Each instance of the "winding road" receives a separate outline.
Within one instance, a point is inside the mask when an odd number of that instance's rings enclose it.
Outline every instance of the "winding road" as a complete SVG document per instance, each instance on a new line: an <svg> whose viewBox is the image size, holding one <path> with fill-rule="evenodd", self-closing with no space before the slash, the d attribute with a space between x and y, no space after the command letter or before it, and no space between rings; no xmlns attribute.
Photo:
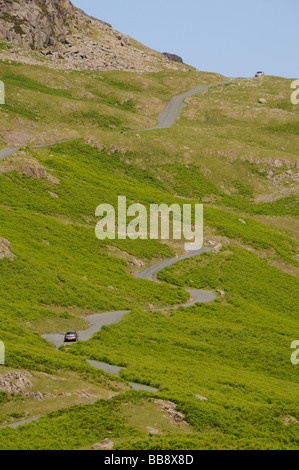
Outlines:
<svg viewBox="0 0 299 470"><path fill-rule="evenodd" d="M182 108L186 107L184 100L189 97L196 94L200 93L212 87L224 85L231 83L236 80L229 80L223 82L212 84L202 86L194 88L188 91L173 97L163 111L157 118L157 125L152 128L143 129L136 131L129 131L125 133L147 131L151 130L171 128L176 121L179 114ZM0 151L0 159L3 159L19 151L21 147L16 147L14 148L5 148ZM77 139L66 139L58 142L31 146L31 148L42 148L53 145L70 141Z"/></svg>
<svg viewBox="0 0 299 470"><path fill-rule="evenodd" d="M3 159L17 152L22 148L20 147L16 147L14 148L6 148L1 150L0 153L0 159ZM33 146L30 147L34 149L37 148L42 148L66 142L69 142L77 139L64 139L66 140L58 141L53 143L41 144Z"/></svg>
<svg viewBox="0 0 299 470"><path fill-rule="evenodd" d="M101 330L103 326L119 323L124 315L130 313L130 311L115 311L105 313L92 315L84 318L90 323L90 327L88 329L78 332L80 342L81 341L86 341L92 337L93 335ZM200 255L202 253L211 251L211 248L203 248L187 252L185 255L162 261L154 265L135 275L138 278L157 282L157 273L164 268L177 262L191 257ZM176 309L180 307L189 307L199 302L202 303L206 303L215 300L216 296L213 291L205 290L198 290L186 289L191 299L189 302L176 306L157 309L152 310L157 311ZM95 361L87 360L92 366L112 374L117 374L123 368ZM43 338L52 343L57 348L64 344L64 333L43 334ZM152 391L156 390L149 387L135 384L130 384L134 389L136 385L144 389Z"/></svg>
<svg viewBox="0 0 299 470"><path fill-rule="evenodd" d="M130 313L130 311L114 311L111 312L96 314L84 317L91 325L88 329L78 332L80 341L86 341L91 338L94 334L98 332L105 326L117 323L121 320L124 315ZM205 252L210 252L211 248L204 247L198 250L190 251L181 256L165 260L158 263L135 275L136 278L138 278L157 282L157 273L162 270L162 269L182 260L199 255ZM192 299L188 302L178 306L159 309L153 309L156 311L175 309L182 307L189 307L198 302L205 303L212 301L216 298L215 294L211 291L186 289ZM54 344L57 349L64 343L64 333L43 334L43 338Z"/></svg>
<svg viewBox="0 0 299 470"><path fill-rule="evenodd" d="M118 323L124 315L130 313L130 311L116 311L92 315L84 318L91 324L90 328L79 332L79 337L80 341L85 341L91 338L93 335L101 330L103 326ZM194 250L189 252L182 256L162 261L154 265L135 275L135 277L157 282L156 274L164 268L177 262L200 254L205 252L209 252L213 249L204 247L199 250ZM215 300L216 296L213 291L205 290L193 290L185 289L193 299L187 303L173 307L168 307L161 309L154 309L154 311L177 309L181 307L188 307L193 305L198 302L205 303ZM103 370L114 375L119 373L124 367L117 366L97 361L87 359L87 362L93 367L99 370ZM64 333L42 334L43 338L55 345L56 349L64 343ZM130 382L129 383L132 389L137 390L145 390L154 393L159 391L155 388L144 385ZM0 429L7 427L17 428L22 425L38 420L42 417L37 417L31 418L13 423L2 427Z"/></svg>
<svg viewBox="0 0 299 470"><path fill-rule="evenodd" d="M212 87L233 83L231 79L230 81L207 85L195 88L172 98L169 103L157 119L157 124L155 127L142 130L150 130L170 128L175 123L179 113L186 105L184 101L186 98L206 90ZM130 313L130 311L116 311L92 315L84 318L90 323L90 327L83 331L78 332L80 341L87 341L104 326L119 323L123 316ZM179 261L211 251L211 248L204 247L199 250L190 251L182 256L162 261L154 265L135 275L138 278L157 282L157 273L164 268L173 264ZM189 307L197 303L206 303L215 300L216 296L214 292L207 290L198 290L186 289L190 297L188 302L178 306L159 309L153 309L157 311L175 309L182 307ZM87 362L93 367L111 374L117 374L125 368L87 359ZM64 333L43 334L44 339L54 344L57 349L64 343ZM16 148L8 148L0 150L0 159L4 159L20 150L20 147ZM157 392L158 390L152 387L134 383L130 383L132 389L139 390L146 390L152 392ZM9 427L17 428L21 425L40 419L40 417L35 417L23 421L12 423ZM32 146L32 148L41 148L69 141L75 139L69 139L49 144L45 144Z"/></svg>
<svg viewBox="0 0 299 470"><path fill-rule="evenodd" d="M164 129L169 128L175 123L181 109L187 105L183 102L186 98L206 90L212 87L219 86L232 83L232 80L197 87L172 98L169 103L157 119L157 125L153 128L144 130ZM130 311L115 311L105 313L92 315L85 318L90 324L89 328L78 333L80 341L87 341L104 326L118 323L124 315L130 313ZM191 251L182 256L162 261L137 274L136 277L138 278L157 282L157 273L164 268L184 259L201 254L212 250L209 248L202 248L199 250ZM191 299L190 301L181 305L183 307L188 307L193 305L198 302L204 303L212 301L216 298L215 294L211 291L186 289ZM55 345L57 349L64 343L64 333L43 334L43 338ZM87 361L94 367L113 374L119 373L122 368L94 361ZM0 160L17 152L21 148L8 148L0 151ZM152 391L156 391L155 389L137 384L131 384L132 388L140 389L140 388ZM46 144L36 145L31 148L40 148L49 146L54 144ZM169 309L178 309L180 306L170 307L155 310L158 311ZM62 143L70 140L64 140L55 143Z"/></svg>
<svg viewBox="0 0 299 470"><path fill-rule="evenodd" d="M232 83L232 79L228 81L221 82L219 83L206 85L194 88L190 90L179 95L173 97L162 113L158 116L157 120L158 122L156 126L152 128L145 130L150 130L171 128L175 123L180 112L186 105L184 101L187 98L191 96L202 92L212 87L230 84Z"/></svg>

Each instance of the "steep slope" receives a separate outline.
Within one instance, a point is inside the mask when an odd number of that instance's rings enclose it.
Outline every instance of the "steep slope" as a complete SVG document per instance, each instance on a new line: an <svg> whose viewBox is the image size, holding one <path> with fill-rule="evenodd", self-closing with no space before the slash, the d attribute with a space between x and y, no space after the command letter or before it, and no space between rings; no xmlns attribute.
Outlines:
<svg viewBox="0 0 299 470"><path fill-rule="evenodd" d="M146 132L120 132L154 120L171 96L198 85L220 81L214 74L176 72L138 75L124 72L59 72L42 67L1 64L7 86L7 105L1 107L1 131L4 138L16 138L24 127L38 143L53 136L49 131L58 128L60 138L75 131L82 139L41 149L24 148L21 152L0 161L1 237L8 242L13 257L1 259L0 339L5 342L7 366L0 371L5 376L8 367L36 374L46 373L55 378L74 372L83 380L94 380L106 389L93 394L111 393L112 383L98 370L92 370L85 358L125 367L120 374L123 379L159 388L159 397L177 403L189 425L187 436L179 434L179 427L172 428L170 436L149 437L148 427L153 428L151 401L142 394L127 392L109 402L102 400L91 406L67 409L68 404L78 403L78 397L61 399L43 397L44 410L64 409L20 430L4 429L0 431L1 448L71 448L88 447L109 435L119 448L193 449L198 448L294 448L299 415L295 398L298 393L297 372L290 360L290 345L298 333L296 314L298 283L296 277L270 265L275 264L294 275L298 265L295 258L298 241L295 231L295 199L259 204L254 196L271 189L262 173L239 156L248 155L248 146L260 160L268 157L265 144L273 155L290 161L298 138L291 123L296 120L297 108L290 107L285 117L283 132L272 131L281 120L268 122L279 89L280 107L288 107L289 81L272 77L211 89L191 99L174 127ZM112 240L101 242L95 238L95 209L99 203L116 204L118 194L126 194L128 201L144 203L204 202L205 243L211 246L222 243L220 251L162 272L160 284L136 278L130 274L161 259L183 253L181 246L172 241L166 244L153 240ZM109 311L132 310L119 324L107 327L88 341L57 351L41 338L42 334L88 327L82 316ZM187 302L184 286L223 291L213 303L171 312L154 312L150 309ZM25 397L21 408L18 398L9 395L1 408L1 425L41 413L32 397ZM248 107L264 95L269 103L253 123L247 115ZM124 409L145 410L139 420L144 426L137 431L135 415L129 420ZM240 153L225 159L219 152L233 148ZM248 143L250 126L257 141ZM77 423L65 429L65 420ZM125 417L126 427L120 427L120 421ZM235 121L230 115L242 112ZM37 392L48 393L43 385ZM245 103L238 104L240 92ZM101 428L92 425L100 420Z"/></svg>
<svg viewBox="0 0 299 470"><path fill-rule="evenodd" d="M72 27L64 22L64 12L53 2L4 2L6 36L20 45L5 41L0 62L0 79L5 82L6 104L0 106L0 147L23 146L17 153L0 160L0 341L5 342L6 364L0 367L0 426L38 416L45 417L18 429L0 429L0 449L83 449L109 437L119 449L291 449L298 447L298 367L291 363L291 343L298 338L298 213L296 194L299 107L290 103L290 81L272 76L209 89L191 98L171 129L139 130L155 126L156 118L173 96L199 86L224 81L218 74L185 71L187 66L161 62L165 59L132 41L133 46L122 45L111 27L88 17L64 1ZM116 207L118 195L126 195L128 203L157 204L204 203L204 246L213 247L213 252L183 261L160 272L158 284L132 275L139 271L183 252L180 240L98 240L95 236L97 204L108 203ZM141 65L132 58L133 72L112 69L95 61L95 66L106 70L87 70L89 57L75 61L65 53L73 47L65 41L89 42L89 25L95 26L100 51L101 41L114 41L111 47L118 58L119 50L143 50ZM119 310L131 310L118 324L107 326L87 341L56 350L41 335L90 327L84 316ZM212 290L218 295L214 302L171 311L153 311L187 302L186 288ZM85 359L109 363L120 368L119 376L112 377L91 366ZM24 13L38 11L37 32L11 8L22 4ZM158 394L128 391L127 381L138 382L159 389ZM29 148L33 144L67 140L73 140L42 148ZM49 11L55 12L54 34L48 29ZM136 74L148 65L161 72ZM40 31L43 50L34 50ZM71 32L77 19L81 33ZM121 67L112 57L110 67ZM165 423L170 408L172 420ZM33 64L8 62L12 59ZM82 70L66 70L82 65ZM10 393L18 386L18 395Z"/></svg>
<svg viewBox="0 0 299 470"><path fill-rule="evenodd" d="M113 29L111 25L86 15L83 11L74 7L69 0L56 1L52 0L24 0L14 1L0 0L0 40L4 41L0 58L11 60L16 60L29 64L43 63L55 68L74 68L96 70L125 70L139 72L148 72L161 70L164 68L176 70L188 70L189 67L174 62L167 57L144 46L128 36L124 35Z"/></svg>

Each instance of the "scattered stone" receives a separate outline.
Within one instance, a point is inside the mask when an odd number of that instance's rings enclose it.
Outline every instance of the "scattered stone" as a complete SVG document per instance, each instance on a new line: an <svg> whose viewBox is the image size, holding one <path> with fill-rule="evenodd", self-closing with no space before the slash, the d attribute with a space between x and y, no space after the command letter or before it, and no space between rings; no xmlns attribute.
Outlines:
<svg viewBox="0 0 299 470"><path fill-rule="evenodd" d="M96 140L91 138L89 138L85 140L85 142L86 144L96 148L100 151L101 151L106 148Z"/></svg>
<svg viewBox="0 0 299 470"><path fill-rule="evenodd" d="M74 393L79 397L79 398L89 402L90 403L94 403L96 399L100 398L96 395L93 395L87 392L83 391L79 392ZM69 395L71 395L70 393Z"/></svg>
<svg viewBox="0 0 299 470"><path fill-rule="evenodd" d="M69 393L61 392L55 395L48 393L25 391L28 388L32 387L31 379L34 377L27 370L26 372L20 371L12 371L4 375L0 375L0 390L10 394L18 395L22 395L23 397L36 399L37 400L42 400L45 398L54 398L58 396L70 396L73 394Z"/></svg>
<svg viewBox="0 0 299 470"><path fill-rule="evenodd" d="M170 55L171 61L167 56L141 45L129 37L113 29L111 25L103 21L90 17L81 10L74 7L69 0L61 0L57 2L53 0L22 0L14 1L0 0L0 39L5 40L16 47L0 50L1 60L12 60L31 65L40 65L42 59L43 65L51 68L77 70L118 70L141 73L153 73L164 69L188 71L188 67L177 62L183 62L178 56Z"/></svg>
<svg viewBox="0 0 299 470"><path fill-rule="evenodd" d="M58 198L59 196L57 194L50 191L48 191L49 195L54 198Z"/></svg>
<svg viewBox="0 0 299 470"><path fill-rule="evenodd" d="M30 380L33 376L28 372L14 371L16 372L10 372L5 375L0 375L0 390L10 394L14 393L15 394L23 394L25 388L33 386Z"/></svg>
<svg viewBox="0 0 299 470"><path fill-rule="evenodd" d="M251 163L258 164L268 165L271 167L278 168L282 168L284 167L289 168L293 167L294 168L299 168L299 161L298 159L291 161L283 159L273 158L261 159L258 157L251 155L247 155L245 156L241 156L240 159L242 161L247 161ZM234 158L235 159L238 157Z"/></svg>
<svg viewBox="0 0 299 470"><path fill-rule="evenodd" d="M205 245L210 246L215 246L216 244L217 243L213 240L205 240Z"/></svg>
<svg viewBox="0 0 299 470"><path fill-rule="evenodd" d="M141 260L135 259L131 260L130 261L129 259L128 264L134 267L138 267L142 268L144 265L144 264Z"/></svg>
<svg viewBox="0 0 299 470"><path fill-rule="evenodd" d="M246 220L245 222L244 220L240 218L241 219L238 219L239 222L243 224L246 224Z"/></svg>
<svg viewBox="0 0 299 470"><path fill-rule="evenodd" d="M172 54L165 52L162 54L169 59L169 60L180 63L183 63L183 59L179 56L175 54Z"/></svg>
<svg viewBox="0 0 299 470"><path fill-rule="evenodd" d="M200 395L194 395L194 397L200 399L202 401L206 401L209 400L205 397Z"/></svg>
<svg viewBox="0 0 299 470"><path fill-rule="evenodd" d="M221 290L217 289L216 292L220 294L221 297L224 297L225 296L225 292Z"/></svg>
<svg viewBox="0 0 299 470"><path fill-rule="evenodd" d="M92 450L112 450L114 446L114 442L108 438L107 438L102 441L93 445L92 448Z"/></svg>
<svg viewBox="0 0 299 470"><path fill-rule="evenodd" d="M111 151L109 152L110 156L111 154L115 154L117 152L122 153L124 155L127 151L127 150L124 146L120 147L116 146L112 144L111 146L110 144Z"/></svg>
<svg viewBox="0 0 299 470"><path fill-rule="evenodd" d="M217 243L214 247L212 251L213 254L219 254L222 248L222 244L221 243Z"/></svg>
<svg viewBox="0 0 299 470"><path fill-rule="evenodd" d="M298 421L295 417L291 416L289 417L284 417L283 416L282 421L286 426L292 423L297 424L298 422Z"/></svg>
<svg viewBox="0 0 299 470"><path fill-rule="evenodd" d="M150 427L145 428L147 429L149 433L154 434L159 434L159 431L157 429Z"/></svg>
<svg viewBox="0 0 299 470"><path fill-rule="evenodd" d="M186 423L185 419L183 414L177 411L177 404L174 403L170 401L166 401L159 399L154 399L153 402L157 404L159 406L159 410L164 411L168 414L173 424L182 423Z"/></svg>
<svg viewBox="0 0 299 470"><path fill-rule="evenodd" d="M46 171L44 167L40 165L38 161L31 159L20 157L18 153L16 157L11 157L0 166L0 174L10 172L17 172L33 178L40 179L45 178L52 183L56 184L61 183L59 179L54 177Z"/></svg>
<svg viewBox="0 0 299 470"><path fill-rule="evenodd" d="M258 102L261 104L266 104L267 102L267 100L263 98L259 98Z"/></svg>

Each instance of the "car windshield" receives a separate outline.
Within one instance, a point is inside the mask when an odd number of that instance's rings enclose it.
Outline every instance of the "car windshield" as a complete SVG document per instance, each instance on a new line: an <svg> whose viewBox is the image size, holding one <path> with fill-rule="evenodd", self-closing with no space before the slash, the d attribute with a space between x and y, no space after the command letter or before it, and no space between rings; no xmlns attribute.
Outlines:
<svg viewBox="0 0 299 470"><path fill-rule="evenodd" d="M66 335L69 335L76 334L76 332L67 332Z"/></svg>

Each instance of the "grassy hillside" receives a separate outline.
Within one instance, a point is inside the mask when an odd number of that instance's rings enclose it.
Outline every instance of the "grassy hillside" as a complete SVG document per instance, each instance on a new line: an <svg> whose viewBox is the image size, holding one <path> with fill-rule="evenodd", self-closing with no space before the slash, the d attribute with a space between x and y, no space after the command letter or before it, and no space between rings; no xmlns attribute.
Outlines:
<svg viewBox="0 0 299 470"><path fill-rule="evenodd" d="M16 139L20 139L22 144L33 143L49 143L68 138L94 136L99 138L104 130L117 131L151 127L155 122L155 118L173 95L183 92L197 85L199 81L208 84L222 79L221 75L196 72L161 72L140 75L128 72L76 71L56 71L43 66L11 65L1 61L0 78L6 85L6 104L1 106L0 120L1 146L5 147L7 143L16 143ZM110 140L114 137L109 132Z"/></svg>
<svg viewBox="0 0 299 470"><path fill-rule="evenodd" d="M290 81L271 77L214 88L191 98L172 129L139 131L155 124L155 118L172 96L203 84L221 81L223 77L201 72L164 72L140 75L122 72L55 71L43 67L1 63L0 78L6 84L6 105L0 106L0 127L1 147L22 146L21 152L0 161L0 237L9 240L14 257L0 259L1 278L0 339L6 345L6 367L0 367L1 375L12 368L57 377L67 376L67 385L72 381L71 373L76 374L78 390L98 387L92 404L55 398L42 412L29 397L20 399L5 395L0 406L0 426L27 417L53 412L41 420L18 429L0 429L0 449L86 448L109 436L120 449L298 448L298 370L290 361L291 344L299 335L297 318L298 292L298 233L296 183L296 154L298 146L298 107L290 105ZM161 272L159 284L135 278L131 273L140 270L133 261L141 261L144 267L182 252L182 247L173 241L137 240L98 241L95 236L95 208L102 203L116 204L118 195L126 195L129 204L204 202L205 241L221 242L223 247L219 254L208 254L181 262ZM40 336L45 333L87 328L86 314L133 309L119 324L104 328L90 340L57 351ZM158 398L175 402L187 421L183 428L160 422L160 414L152 409L151 393L127 392L127 380L159 387ZM183 287L222 290L227 294L208 304L170 312L152 310L186 302L188 295ZM127 367L117 377L112 377L87 365L87 358ZM74 140L33 150L29 145L66 140ZM153 434L148 430L157 426L161 434ZM64 425L66 419L75 424L67 429ZM257 103L260 96L267 100L266 104ZM112 401L104 399L120 392ZM42 391L49 387L39 383ZM154 414L157 424L149 418ZM125 404L130 407L130 419Z"/></svg>

